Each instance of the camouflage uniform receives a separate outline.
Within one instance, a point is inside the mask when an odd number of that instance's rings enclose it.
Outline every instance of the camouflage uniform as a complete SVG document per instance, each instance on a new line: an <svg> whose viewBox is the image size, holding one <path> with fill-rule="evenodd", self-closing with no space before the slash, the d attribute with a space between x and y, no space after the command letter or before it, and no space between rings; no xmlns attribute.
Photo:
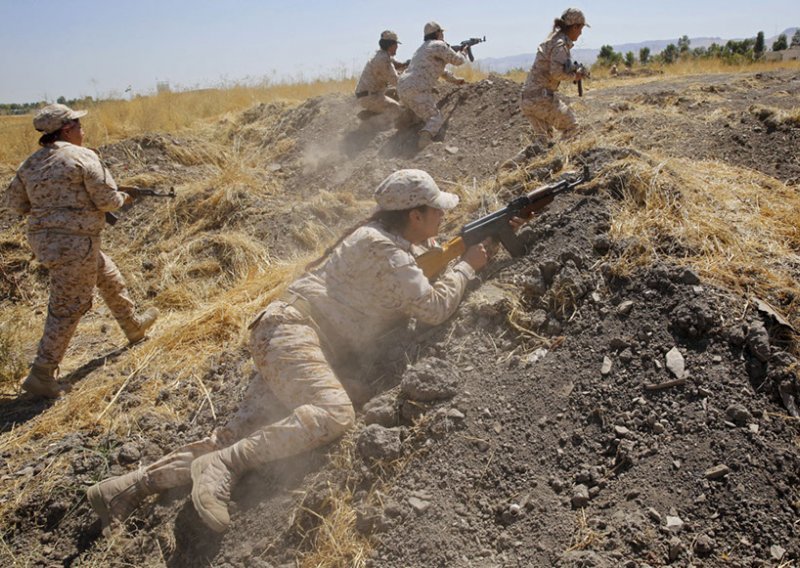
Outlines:
<svg viewBox="0 0 800 568"><path fill-rule="evenodd" d="M536 57L523 88L520 108L522 112L531 123L534 142L545 143L552 139L554 127L561 130L565 139L576 136L578 125L575 114L556 92L561 81L572 81L575 76L570 50L573 44L563 31L553 32L538 48Z"/></svg>
<svg viewBox="0 0 800 568"><path fill-rule="evenodd" d="M225 427L218 428L210 437L183 447L143 469L99 483L89 490L89 500L104 522L127 516L145 495L194 482L192 498L201 518L216 530L225 530L228 521L219 522L203 504L203 490L214 490L215 483L224 486L225 501L234 478L229 475L256 465L302 453L337 439L353 425L355 418L353 405L333 368L344 362L374 354L383 336L412 317L427 324L438 325L453 314L475 272L467 262L459 262L432 285L416 263L413 244L374 221L355 230L336 247L320 268L296 280L280 300L272 302L256 319L251 326L250 350L259 374L251 383L239 409ZM419 170L402 170L391 175L376 189L376 200L382 210L405 209L423 203L445 210L456 206L458 196L440 191L428 174ZM226 452L225 460L236 462L235 466L224 464L237 472L211 472L213 482L197 480L203 476L203 460ZM274 397L292 412L288 417L270 424L264 410Z"/></svg>
<svg viewBox="0 0 800 568"><path fill-rule="evenodd" d="M93 291L96 286L112 314L121 324L133 320L134 304L128 296L123 278L113 261L101 251L101 232L104 226L104 212L116 210L126 201L110 174L92 150L61 141L57 141L38 150L20 166L6 193L6 205L17 213L29 215L27 232L29 242L38 261L50 271L50 295L44 333L38 348L35 364L56 366L60 363L82 315L91 308Z"/></svg>
<svg viewBox="0 0 800 568"><path fill-rule="evenodd" d="M380 49L365 66L356 88L357 101L363 109L379 114L386 113L392 120L400 114L400 104L395 100L385 94L386 88L390 86L396 86L398 81L398 74L392 58L387 51Z"/></svg>
<svg viewBox="0 0 800 568"><path fill-rule="evenodd" d="M414 54L408 67L398 80L398 95L401 102L410 109L421 119L426 122L421 131L428 132L435 137L443 125L444 119L437 105L437 101L433 91L440 76L452 83L458 83L462 81L445 68L448 63L459 67L467 60L463 55L452 50L446 42L439 40L428 40L423 43Z"/></svg>

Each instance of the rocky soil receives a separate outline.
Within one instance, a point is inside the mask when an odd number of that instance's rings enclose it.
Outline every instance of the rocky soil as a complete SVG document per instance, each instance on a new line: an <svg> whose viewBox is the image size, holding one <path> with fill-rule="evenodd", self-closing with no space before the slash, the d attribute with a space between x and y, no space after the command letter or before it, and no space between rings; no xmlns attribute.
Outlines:
<svg viewBox="0 0 800 568"><path fill-rule="evenodd" d="M156 410L177 394L165 388L152 412L125 436L97 430L72 433L14 471L5 466L22 448L0 453L0 474L10 478L45 476L56 457L68 456L68 483L21 499L6 493L0 499L17 502L1 533L0 556L19 566L168 566L281 567L326 564L311 552L343 515L348 529L329 538L343 548L354 542L366 544L367 556L339 560L340 565L387 567L495 567L796 566L800 561L800 429L794 336L789 324L763 304L705 283L692 268L663 262L623 274L613 268L627 245L609 237L615 193L596 183L560 198L524 232L530 252L516 262L500 254L453 318L442 327L399 332L380 367L342 372L354 378L354 398L361 403L358 428L342 443L246 475L233 494L231 531L217 536L199 522L185 488L149 500L121 531L104 537L84 497L85 489L98 479L149 463L183 443L205 435L234 410L253 374L247 351L232 346L202 378L219 420L201 406L190 422L166 422ZM447 122L440 141L417 153L414 129L377 131L360 124L348 97L315 98L295 107L276 104L252 108L224 128L256 145L292 140L281 153L265 153L259 176L280 180L284 192L244 203L236 217L280 259L305 249L289 229L308 218L308 210L287 205L315 199L323 191L367 200L378 181L399 167L429 170L445 189L449 182L467 187L497 179L498 167L525 145L527 126L517 107L519 84L496 77L457 89L443 85L441 95ZM719 161L762 172L794 187L800 178L800 127L779 114L796 106L800 79L788 72L652 79L588 92L574 104L589 133L626 136L628 147L588 147L571 156L557 155L527 176L545 184L552 173L587 165L597 172L613 160L640 152ZM179 183L201 182L210 170L175 151L193 140L155 135L103 149L116 175L154 176ZM48 412L48 406L10 398L0 403L3 435ZM26 275L27 263L4 266L4 284L10 292L41 284L41 275ZM122 409L142 404L137 394L148 378L135 376L118 402ZM354 222L344 211L320 220L335 234ZM108 247L136 231L124 219ZM200 388L190 388L186 397L202 400Z"/></svg>

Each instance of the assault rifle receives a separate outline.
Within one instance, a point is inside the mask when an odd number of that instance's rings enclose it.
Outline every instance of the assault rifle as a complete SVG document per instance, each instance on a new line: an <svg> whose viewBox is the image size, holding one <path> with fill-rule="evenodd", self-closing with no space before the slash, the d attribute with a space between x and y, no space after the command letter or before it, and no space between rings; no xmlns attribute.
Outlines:
<svg viewBox="0 0 800 568"><path fill-rule="evenodd" d="M133 197L134 199L142 197L171 198L175 199L176 195L174 187L170 188L169 192L162 192L154 189L131 186L119 186L118 189L123 192L127 193ZM105 221L110 225L115 225L118 220L118 216L111 212L105 212Z"/></svg>
<svg viewBox="0 0 800 568"><path fill-rule="evenodd" d="M499 241L512 257L518 257L525 254L525 245L516 235L509 222L514 217L525 219L540 211L550 204L558 194L572 189L588 180L590 176L588 165L584 167L580 176L571 175L554 184L544 186L511 200L506 207L464 225L459 234L441 246L425 252L415 260L428 278L434 277L443 271L449 262L461 256L469 246L481 243L489 237Z"/></svg>
<svg viewBox="0 0 800 568"><path fill-rule="evenodd" d="M453 51L466 53L470 61L470 62L474 62L474 57L471 48L479 43L487 41L485 36L482 38L470 38L461 42L457 45L452 45L450 46Z"/></svg>
<svg viewBox="0 0 800 568"><path fill-rule="evenodd" d="M581 73L584 77L589 78L590 74L589 70L582 64L574 60L570 66L572 71ZM582 97L583 93L583 88L582 79L580 80L572 81L577 85L579 97Z"/></svg>

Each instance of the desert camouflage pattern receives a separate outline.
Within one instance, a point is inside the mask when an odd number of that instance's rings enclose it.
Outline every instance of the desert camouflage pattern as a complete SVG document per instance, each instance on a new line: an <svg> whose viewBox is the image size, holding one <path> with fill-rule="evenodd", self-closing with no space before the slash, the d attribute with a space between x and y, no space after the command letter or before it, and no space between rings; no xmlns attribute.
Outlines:
<svg viewBox="0 0 800 568"><path fill-rule="evenodd" d="M434 136L438 133L442 126L444 120L436 104L436 99L433 89L441 76L449 82L456 83L460 80L445 68L449 64L460 66L467 60L463 55L452 50L446 42L439 40L430 40L425 42L416 51L408 67L398 80L398 95L401 102L410 109L421 119L426 122L421 130L429 132Z"/></svg>
<svg viewBox="0 0 800 568"><path fill-rule="evenodd" d="M104 212L118 210L124 204L124 194L118 191L114 180L93 150L65 142L58 141L38 150L21 165L6 192L6 205L17 213L29 215L28 232L48 231L77 235L99 236L105 224Z"/></svg>
<svg viewBox="0 0 800 568"><path fill-rule="evenodd" d="M114 180L93 151L64 142L56 142L37 151L20 166L6 193L6 206L19 213L28 215L28 239L34 254L40 263L49 270L50 294L45 328L34 363L44 365L59 365L81 317L91 306L95 286L114 317L121 323L133 318L134 304L128 295L123 278L113 261L101 251L101 234L104 224L104 212L118 209L124 202L124 195L117 190Z"/></svg>
<svg viewBox="0 0 800 568"><path fill-rule="evenodd" d="M547 141L552 138L554 129L562 130L565 138L573 137L577 132L577 120L575 114L556 92L561 81L572 81L575 74L572 65L570 50L573 44L565 34L559 31L552 34L538 48L536 57L522 90L520 108L522 112L531 123L534 141Z"/></svg>
<svg viewBox="0 0 800 568"><path fill-rule="evenodd" d="M398 74L393 62L393 58L385 50L378 50L375 55L365 66L356 88L356 93L368 92L367 96L357 97L357 102L363 109L378 114L387 114L390 121L397 118L401 111L400 103L385 94L386 88L390 86L397 86Z"/></svg>
<svg viewBox="0 0 800 568"><path fill-rule="evenodd" d="M95 286L117 322L129 321L134 315L135 305L128 295L124 280L115 263L100 250L101 240L99 236L72 235L47 231L42 231L28 234L28 239L37 260L49 270L50 290L47 318L34 363L45 365L58 365L63 358L64 354L82 316L91 308Z"/></svg>
<svg viewBox="0 0 800 568"><path fill-rule="evenodd" d="M373 195L379 210L385 211L410 209L425 205L444 210L450 210L457 206L459 199L458 195L441 191L433 178L425 170L413 169L402 169L394 172L384 179L375 190Z"/></svg>
<svg viewBox="0 0 800 568"><path fill-rule="evenodd" d="M243 459L252 466L305 452L336 439L353 425L355 417L352 403L334 369L352 358L369 359L380 340L399 324L412 317L429 324L440 324L455 311L474 272L467 262L460 262L432 285L416 265L412 252L420 252L411 243L386 231L379 224L368 224L347 237L318 271L302 277L290 286L289 299L272 302L258 317L251 333L250 350L258 372L252 380L236 414L208 438L183 447L145 468L148 485L154 492L191 483L191 461L200 455L238 443ZM268 424L264 409L270 407L276 397L290 412L287 418Z"/></svg>
<svg viewBox="0 0 800 568"><path fill-rule="evenodd" d="M34 127L37 131L45 133L52 133L59 130L70 121L82 118L88 113L85 110L75 111L63 104L52 104L44 107L38 111L34 117L33 122Z"/></svg>
<svg viewBox="0 0 800 568"><path fill-rule="evenodd" d="M363 92L368 92L374 94L383 94L387 87L397 85L398 79L398 74L393 63L393 59L386 50L378 50L374 56L366 63L356 87L356 93Z"/></svg>

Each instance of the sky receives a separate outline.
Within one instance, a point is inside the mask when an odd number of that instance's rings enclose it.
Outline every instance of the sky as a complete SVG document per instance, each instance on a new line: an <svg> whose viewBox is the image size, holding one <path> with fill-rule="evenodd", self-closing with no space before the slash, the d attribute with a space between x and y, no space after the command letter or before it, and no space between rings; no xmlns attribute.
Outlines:
<svg viewBox="0 0 800 568"><path fill-rule="evenodd" d="M168 82L173 89L203 88L269 80L274 82L357 76L377 46L378 37L384 28L398 32L401 43L397 59L409 59L421 42L425 21L436 20L445 30L445 40L455 43L470 37L486 36L487 41L474 48L476 58L510 56L534 52L568 4L551 1L494 0L406 0L385 3L378 0L299 1L243 0L0 0L0 103L18 103L81 97L127 96L154 93L157 82ZM752 37L762 30L767 38L800 24L800 0L673 0L618 2L602 0L575 4L584 11L589 25L575 47L588 48L688 36L730 39Z"/></svg>

